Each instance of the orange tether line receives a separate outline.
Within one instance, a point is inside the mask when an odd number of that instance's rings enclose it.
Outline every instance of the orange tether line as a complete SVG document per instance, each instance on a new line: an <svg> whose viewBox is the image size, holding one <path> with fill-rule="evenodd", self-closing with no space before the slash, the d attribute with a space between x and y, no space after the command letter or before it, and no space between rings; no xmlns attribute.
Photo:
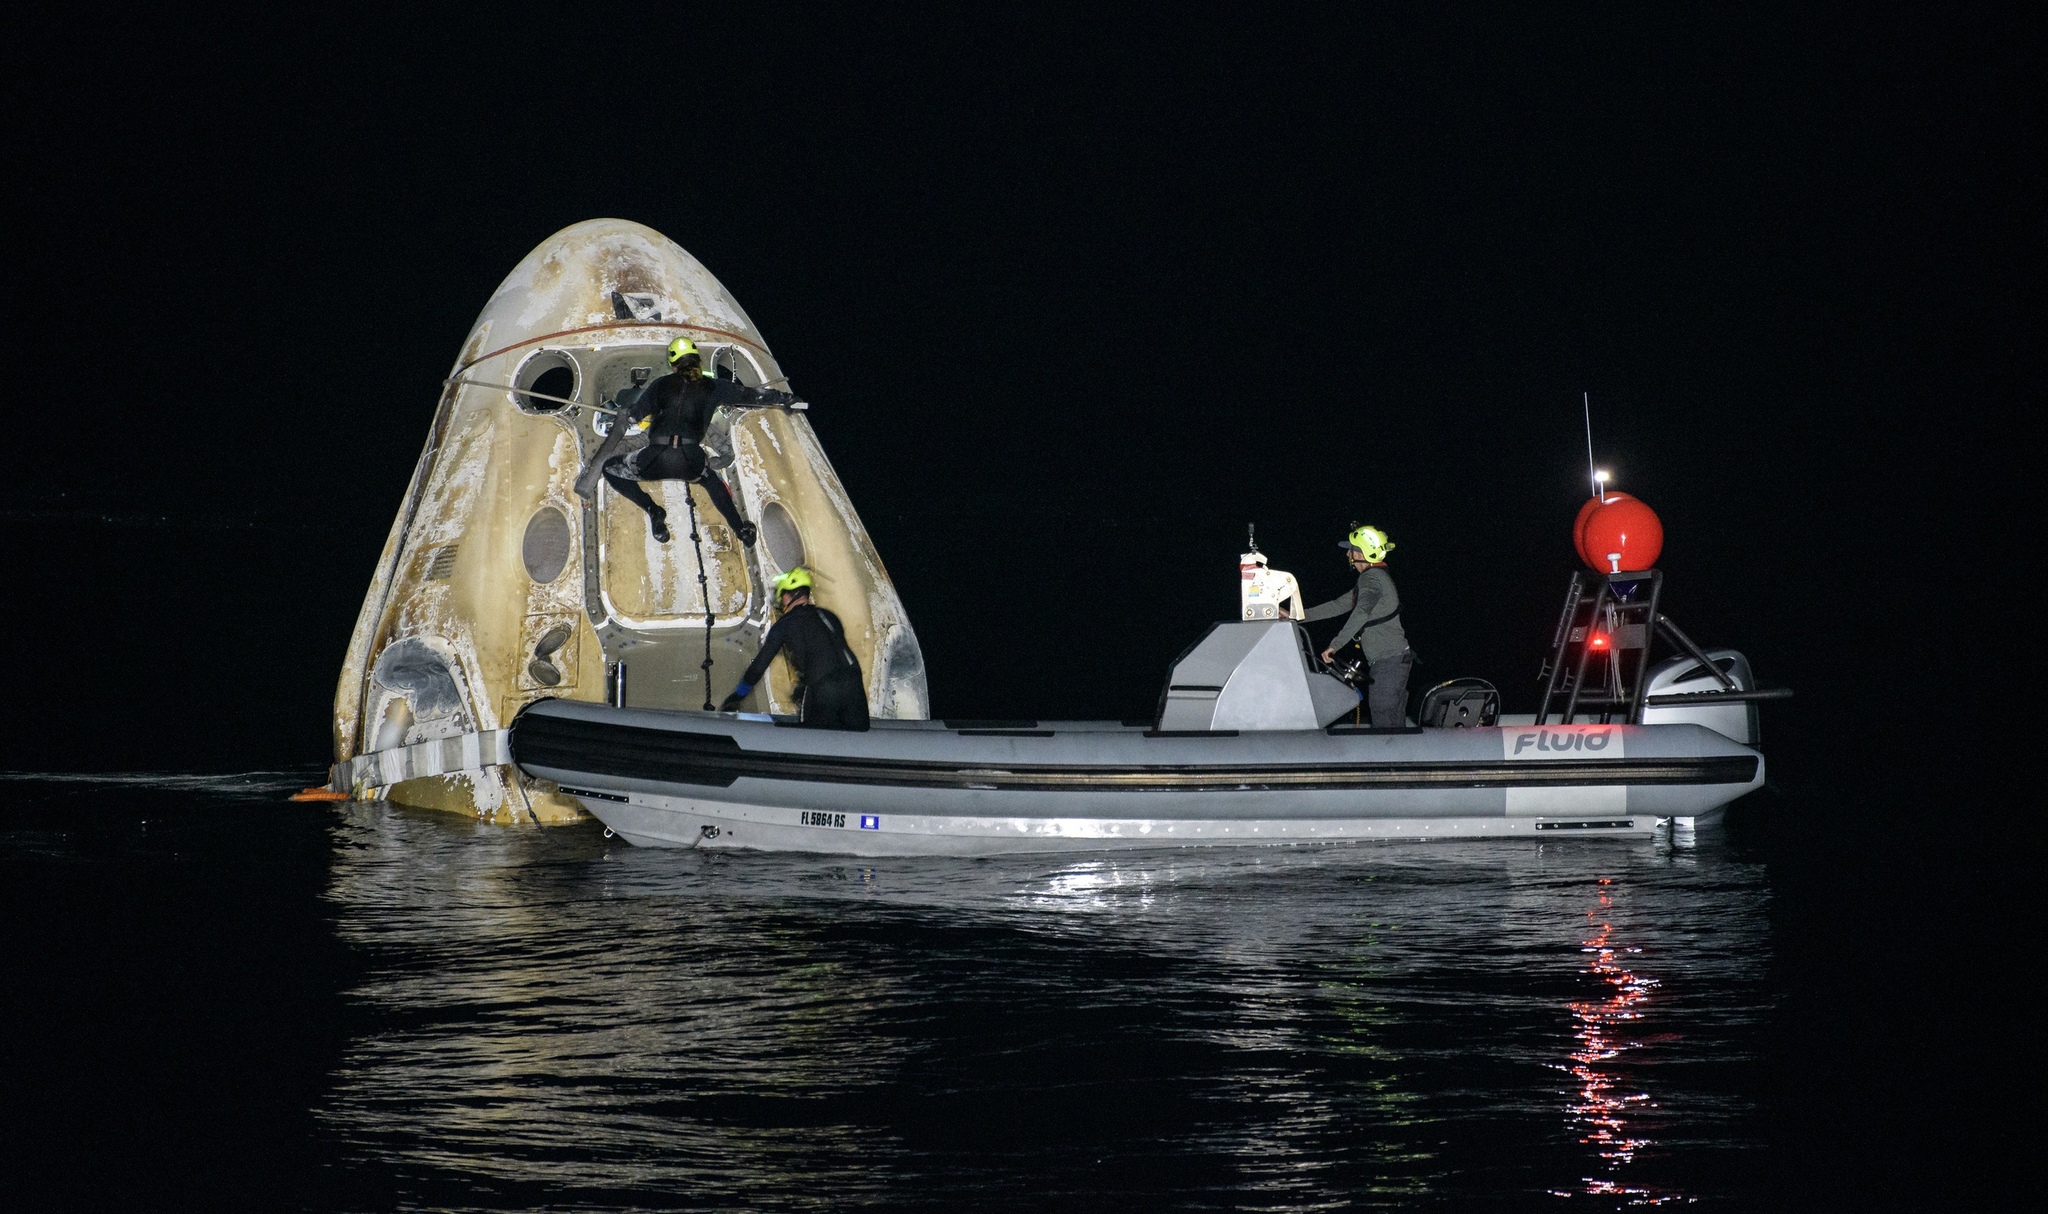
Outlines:
<svg viewBox="0 0 2048 1214"><path fill-rule="evenodd" d="M772 360L772 354L761 344L738 333L709 326L655 321L617 321L565 330L521 341L481 355L458 367L456 371L457 376L478 363L519 348L579 334L611 329L644 328L676 329L718 335L746 345Z"/></svg>

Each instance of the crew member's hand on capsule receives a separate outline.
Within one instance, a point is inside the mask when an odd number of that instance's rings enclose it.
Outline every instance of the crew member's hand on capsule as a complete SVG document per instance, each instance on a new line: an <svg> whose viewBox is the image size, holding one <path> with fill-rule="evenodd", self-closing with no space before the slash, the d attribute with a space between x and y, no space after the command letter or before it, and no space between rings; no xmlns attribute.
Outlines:
<svg viewBox="0 0 2048 1214"><path fill-rule="evenodd" d="M738 710L741 704L743 697L738 694L729 694L720 705L719 712L734 712Z"/></svg>
<svg viewBox="0 0 2048 1214"><path fill-rule="evenodd" d="M1326 665L1330 665L1334 663L1334 658L1333 651L1329 649L1325 649L1320 656L1322 662Z"/></svg>

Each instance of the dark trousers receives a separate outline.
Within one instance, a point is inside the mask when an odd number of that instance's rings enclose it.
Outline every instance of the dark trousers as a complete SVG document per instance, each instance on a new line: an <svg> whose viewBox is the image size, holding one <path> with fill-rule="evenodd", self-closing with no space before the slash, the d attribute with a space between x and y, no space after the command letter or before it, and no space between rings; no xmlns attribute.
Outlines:
<svg viewBox="0 0 2048 1214"><path fill-rule="evenodd" d="M831 676L821 682L805 685L799 712L799 723L802 727L865 732L871 726L864 687L858 677L849 672Z"/></svg>
<svg viewBox="0 0 2048 1214"><path fill-rule="evenodd" d="M712 502L735 532L741 529L742 519L726 485L709 467L704 452L697 444L651 446L633 454L609 459L603 470L603 476L616 492L652 516L658 506L637 482L676 479L703 485Z"/></svg>
<svg viewBox="0 0 2048 1214"><path fill-rule="evenodd" d="M1404 726L1408 683L1413 661L1412 653L1405 650L1399 655L1372 662L1368 666L1371 682L1367 697L1371 725L1375 728L1398 728Z"/></svg>

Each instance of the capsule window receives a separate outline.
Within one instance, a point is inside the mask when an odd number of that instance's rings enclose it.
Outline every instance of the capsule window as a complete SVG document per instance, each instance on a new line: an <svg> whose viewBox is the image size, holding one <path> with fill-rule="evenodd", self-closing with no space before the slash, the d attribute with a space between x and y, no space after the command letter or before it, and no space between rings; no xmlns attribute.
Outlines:
<svg viewBox="0 0 2048 1214"><path fill-rule="evenodd" d="M567 563L571 544L571 534L568 520L561 511L551 506L542 506L530 519L523 536L521 554L524 567L533 581L544 584L553 582L562 572Z"/></svg>
<svg viewBox="0 0 2048 1214"><path fill-rule="evenodd" d="M719 378L733 380L745 386L758 387L764 383L764 376L758 364L748 352L735 344L712 347L700 347L705 351L707 373Z"/></svg>
<svg viewBox="0 0 2048 1214"><path fill-rule="evenodd" d="M792 515L780 501L769 501L761 511L760 532L771 562L779 569L786 572L805 563L806 555L803 539Z"/></svg>
<svg viewBox="0 0 2048 1214"><path fill-rule="evenodd" d="M528 356L520 365L514 376L514 402L524 411L532 413L554 413L568 406L562 402L575 399L579 381L577 364L566 353L554 350L539 350Z"/></svg>

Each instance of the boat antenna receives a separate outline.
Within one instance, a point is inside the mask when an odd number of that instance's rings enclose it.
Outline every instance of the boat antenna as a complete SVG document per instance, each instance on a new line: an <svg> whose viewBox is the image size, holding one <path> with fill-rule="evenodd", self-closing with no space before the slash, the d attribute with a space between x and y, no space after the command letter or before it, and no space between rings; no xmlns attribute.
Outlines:
<svg viewBox="0 0 2048 1214"><path fill-rule="evenodd" d="M1247 523L1248 541L1248 551L1255 553L1259 551L1256 544L1255 535L1255 524Z"/></svg>
<svg viewBox="0 0 2048 1214"><path fill-rule="evenodd" d="M1603 498L1599 475L1595 467L1590 424L1590 399L1589 392L1582 392L1582 401L1584 409L1586 442L1587 446L1589 477L1592 495L1597 498Z"/></svg>

